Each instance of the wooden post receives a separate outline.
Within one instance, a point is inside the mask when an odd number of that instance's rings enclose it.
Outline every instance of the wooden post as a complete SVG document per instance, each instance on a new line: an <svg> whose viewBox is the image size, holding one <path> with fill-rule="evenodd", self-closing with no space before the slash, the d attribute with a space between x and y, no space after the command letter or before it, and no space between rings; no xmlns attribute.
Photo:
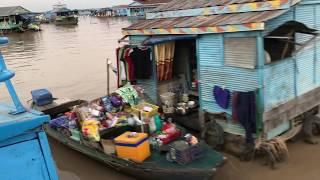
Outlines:
<svg viewBox="0 0 320 180"><path fill-rule="evenodd" d="M107 68L106 66L107 70L107 95L110 95L110 68L111 60L110 62L109 58L107 58Z"/></svg>
<svg viewBox="0 0 320 180"><path fill-rule="evenodd" d="M259 81L258 97L257 104L257 114L258 112L257 119L257 131L258 135L262 133L263 133L263 122L264 104L265 103L264 96L264 73L265 55L263 34L261 33L260 32L256 38L257 46L257 66L259 77L258 81Z"/></svg>

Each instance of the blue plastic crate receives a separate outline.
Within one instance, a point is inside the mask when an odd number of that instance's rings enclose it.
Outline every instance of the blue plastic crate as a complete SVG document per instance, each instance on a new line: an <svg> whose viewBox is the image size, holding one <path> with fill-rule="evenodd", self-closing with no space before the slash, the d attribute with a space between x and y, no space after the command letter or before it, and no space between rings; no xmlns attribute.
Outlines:
<svg viewBox="0 0 320 180"><path fill-rule="evenodd" d="M50 104L53 102L53 97L51 92L46 89L36 89L38 90L33 90L31 91L32 97L33 102L38 106L41 106L45 105Z"/></svg>

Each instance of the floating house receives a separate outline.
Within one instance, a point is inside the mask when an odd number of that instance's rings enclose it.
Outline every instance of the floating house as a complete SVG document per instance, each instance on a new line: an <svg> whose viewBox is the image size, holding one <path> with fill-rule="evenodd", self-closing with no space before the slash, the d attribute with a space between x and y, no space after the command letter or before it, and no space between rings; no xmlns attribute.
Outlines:
<svg viewBox="0 0 320 180"><path fill-rule="evenodd" d="M124 16L128 16L129 12L129 6L127 5L119 5L117 6L113 6L112 8L113 12L113 16L121 17Z"/></svg>
<svg viewBox="0 0 320 180"><path fill-rule="evenodd" d="M101 8L99 9L95 12L94 13L95 16L100 17L109 17L113 15L113 11L112 8L108 8L109 7L105 8Z"/></svg>
<svg viewBox="0 0 320 180"><path fill-rule="evenodd" d="M225 132L246 136L253 134L264 139L270 139L287 131L294 127L296 117L319 106L320 100L320 44L317 30L320 26L320 1L306 0L296 0L238 1L191 0L187 1L181 0L174 0L147 13L145 19L123 29L123 34L129 37L129 43L133 45L150 47L153 55L153 75L149 80L137 81L154 100L158 100L161 92L169 91L168 82L173 81L182 81L192 85L195 78L198 85L196 90L189 88L189 92L197 91L200 104L200 126L204 128L203 112L220 113L225 114L227 119L217 119L218 123L223 127ZM255 93L254 100L250 99L252 109L247 113L251 113L247 120L251 119L249 127L238 121L233 120L234 111L238 111L239 104L234 104L236 93L246 93ZM174 78L163 80L158 76L162 76L163 66L173 73ZM173 66L165 66L166 61L158 62L163 56L173 60ZM163 52L159 50L162 46L168 47ZM183 77L174 75L183 74Z"/></svg>
<svg viewBox="0 0 320 180"><path fill-rule="evenodd" d="M53 8L54 17L54 21L56 25L77 25L78 23L78 10L72 10L68 9L66 4L62 4L60 3L53 6Z"/></svg>
<svg viewBox="0 0 320 180"><path fill-rule="evenodd" d="M13 6L9 7L0 7L0 31L10 31L23 29L22 28L24 22L24 18L23 15L26 14L30 13L30 11L20 6Z"/></svg>
<svg viewBox="0 0 320 180"><path fill-rule="evenodd" d="M88 16L93 15L91 14L95 11L92 9L80 9L82 10L78 10L79 16Z"/></svg>
<svg viewBox="0 0 320 180"><path fill-rule="evenodd" d="M153 9L154 9L159 6L169 2L172 0L134 0L134 2L130 4L129 5L129 12L128 16L145 16L147 12L148 12Z"/></svg>

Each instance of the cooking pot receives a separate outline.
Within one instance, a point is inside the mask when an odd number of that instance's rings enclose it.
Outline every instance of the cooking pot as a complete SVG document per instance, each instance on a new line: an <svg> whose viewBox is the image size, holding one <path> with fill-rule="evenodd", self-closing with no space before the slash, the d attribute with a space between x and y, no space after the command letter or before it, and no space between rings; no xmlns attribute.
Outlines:
<svg viewBox="0 0 320 180"><path fill-rule="evenodd" d="M183 103L185 102L181 103L177 103L176 112L176 113L181 115L185 115L189 112L189 108L187 104L188 103Z"/></svg>

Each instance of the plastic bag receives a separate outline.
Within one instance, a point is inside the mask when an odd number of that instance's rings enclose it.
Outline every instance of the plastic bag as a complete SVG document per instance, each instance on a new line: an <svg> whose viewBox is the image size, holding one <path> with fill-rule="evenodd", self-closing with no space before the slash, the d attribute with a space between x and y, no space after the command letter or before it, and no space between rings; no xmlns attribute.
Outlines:
<svg viewBox="0 0 320 180"><path fill-rule="evenodd" d="M99 122L96 120L85 120L84 122L83 120L82 130L83 136L87 137L89 140L96 141L96 142L100 141L99 126Z"/></svg>

